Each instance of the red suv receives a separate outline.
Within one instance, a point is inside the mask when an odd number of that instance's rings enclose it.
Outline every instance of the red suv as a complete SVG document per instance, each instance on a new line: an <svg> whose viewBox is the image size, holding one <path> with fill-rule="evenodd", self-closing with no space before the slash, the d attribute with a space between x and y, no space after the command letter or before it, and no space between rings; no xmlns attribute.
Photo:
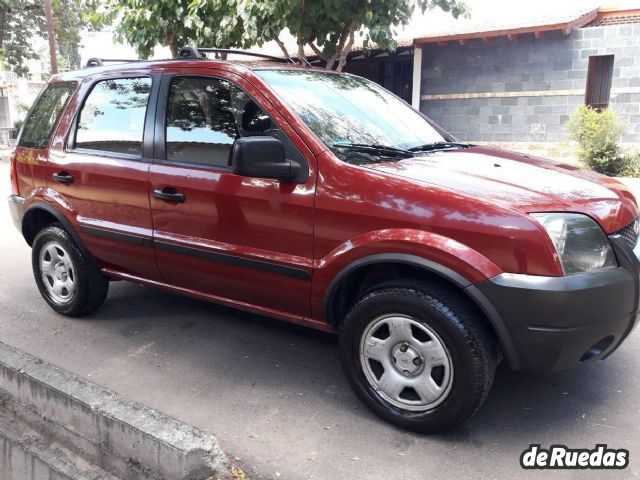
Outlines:
<svg viewBox="0 0 640 480"><path fill-rule="evenodd" d="M639 303L638 208L630 191L614 179L525 155L461 143L397 97L367 79L298 65L267 62L244 63L206 59L199 50L186 46L178 59L104 66L53 76L28 115L11 160L13 192L9 200L16 224L33 250L32 266L40 294L55 311L68 316L88 315L104 302L111 279L121 279L165 289L339 334L343 368L357 395L378 415L403 428L432 433L464 420L479 408L491 388L497 363L503 358L512 370L550 371L608 357L622 342L635 325Z"/></svg>

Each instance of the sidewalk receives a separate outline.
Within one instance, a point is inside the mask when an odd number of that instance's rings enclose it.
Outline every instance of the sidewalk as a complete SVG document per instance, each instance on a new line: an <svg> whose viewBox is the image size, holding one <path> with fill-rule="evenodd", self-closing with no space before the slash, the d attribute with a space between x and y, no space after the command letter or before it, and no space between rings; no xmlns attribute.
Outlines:
<svg viewBox="0 0 640 480"><path fill-rule="evenodd" d="M115 393L0 342L0 477L4 480L14 480L54 478L62 480L217 480L230 479L238 472L223 453L214 437L143 405L125 400Z"/></svg>

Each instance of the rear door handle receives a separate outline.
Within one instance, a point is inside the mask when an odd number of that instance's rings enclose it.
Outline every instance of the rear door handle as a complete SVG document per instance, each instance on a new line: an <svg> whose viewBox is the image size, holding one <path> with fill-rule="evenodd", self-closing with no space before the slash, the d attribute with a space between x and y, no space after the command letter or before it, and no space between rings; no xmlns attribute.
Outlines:
<svg viewBox="0 0 640 480"><path fill-rule="evenodd" d="M181 203L185 202L185 195L179 192L171 191L172 189L166 187L162 189L153 189L153 196L159 199L169 202Z"/></svg>
<svg viewBox="0 0 640 480"><path fill-rule="evenodd" d="M74 181L74 177L67 172L65 171L61 171L63 172L57 172L52 175L53 180L59 183L66 185L72 184Z"/></svg>

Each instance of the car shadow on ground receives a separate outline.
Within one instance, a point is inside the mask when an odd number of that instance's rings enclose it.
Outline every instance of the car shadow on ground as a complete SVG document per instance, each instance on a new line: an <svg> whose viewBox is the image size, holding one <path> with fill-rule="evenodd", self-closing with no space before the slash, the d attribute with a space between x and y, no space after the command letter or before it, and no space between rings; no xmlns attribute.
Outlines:
<svg viewBox="0 0 640 480"><path fill-rule="evenodd" d="M283 384L308 399L323 399L329 409L341 409L376 428L395 428L384 424L366 409L351 392L339 365L336 336L330 334L151 288L135 286L127 282L114 282L106 305L85 321L116 331L135 347L155 340L166 356L176 361L188 350L192 359L203 359L194 367L217 378L225 377L242 388L242 381L260 378L260 388L282 388ZM493 433L505 441L520 439L525 431L528 437L553 436L579 427L581 418L590 417L617 392L605 385L621 383L624 369L616 367L613 358L608 361L585 365L573 371L534 376L510 371L504 362L498 367L493 389L486 402L472 419L448 432L430 437L435 442L482 444L482 438ZM232 360L233 368L221 368L216 356ZM328 383L342 394L327 396ZM279 367L274 374L273 364Z"/></svg>

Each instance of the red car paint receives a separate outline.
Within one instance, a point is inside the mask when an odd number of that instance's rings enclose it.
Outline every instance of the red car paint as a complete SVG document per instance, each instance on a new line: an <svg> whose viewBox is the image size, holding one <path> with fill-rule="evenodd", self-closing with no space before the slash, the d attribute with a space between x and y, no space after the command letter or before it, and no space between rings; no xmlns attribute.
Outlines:
<svg viewBox="0 0 640 480"><path fill-rule="evenodd" d="M249 67L214 61L164 61L75 72L54 76L50 82L75 80L80 84L64 111L46 149L16 149L17 190L25 199L25 210L38 204L53 207L65 218L108 276L149 284L330 331L323 305L331 282L350 264L373 254L410 254L446 267L473 284L505 272L561 277L563 271L547 232L527 214L538 211L581 212L594 218L608 234L630 224L639 215L635 200L627 188L616 180L537 158L480 146L431 154L428 160L406 160L366 167L342 163ZM209 75L227 78L249 93L288 136L309 164L309 178L304 184L283 183L276 180L241 177L228 171L157 162L152 158L135 160L69 151L66 146L71 127L83 98L94 83L100 79L169 74ZM303 279L230 263L216 262L153 247L155 241L292 268L305 274ZM154 189L171 188L184 193L189 201L181 204L162 202L150 194ZM85 226L141 238L140 245L86 232ZM66 171L77 179L72 185L63 186L50 180L53 172Z"/></svg>

